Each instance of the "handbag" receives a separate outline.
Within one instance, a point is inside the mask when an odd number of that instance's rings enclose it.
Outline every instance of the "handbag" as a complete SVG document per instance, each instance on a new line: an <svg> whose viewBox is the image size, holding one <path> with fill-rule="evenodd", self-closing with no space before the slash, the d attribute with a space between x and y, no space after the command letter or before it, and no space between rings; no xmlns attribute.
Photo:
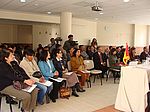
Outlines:
<svg viewBox="0 0 150 112"><path fill-rule="evenodd" d="M30 86L25 83L20 81L13 81L13 87L18 90L21 90L26 88Z"/></svg>
<svg viewBox="0 0 150 112"><path fill-rule="evenodd" d="M32 76L36 78L41 78L42 76L41 72L39 71L37 71L33 73Z"/></svg>
<svg viewBox="0 0 150 112"><path fill-rule="evenodd" d="M70 90L71 92L70 88L62 87L60 89L60 98L65 98L69 99L70 95Z"/></svg>

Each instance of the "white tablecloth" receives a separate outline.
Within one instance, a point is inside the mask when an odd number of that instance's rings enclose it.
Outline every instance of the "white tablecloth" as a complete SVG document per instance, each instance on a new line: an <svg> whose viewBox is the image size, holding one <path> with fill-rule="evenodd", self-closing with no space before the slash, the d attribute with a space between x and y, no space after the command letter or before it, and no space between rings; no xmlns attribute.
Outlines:
<svg viewBox="0 0 150 112"><path fill-rule="evenodd" d="M121 76L118 91L115 104L115 108L122 111L129 112L145 112L145 109L147 105L147 93L149 90L148 80L148 75L150 72L150 71L147 66L147 68L141 67L128 66L126 67L121 67Z"/></svg>

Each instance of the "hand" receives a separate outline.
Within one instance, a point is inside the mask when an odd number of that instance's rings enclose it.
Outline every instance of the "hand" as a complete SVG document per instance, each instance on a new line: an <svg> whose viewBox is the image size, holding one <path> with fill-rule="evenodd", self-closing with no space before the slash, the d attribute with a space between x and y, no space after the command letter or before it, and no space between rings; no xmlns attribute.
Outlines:
<svg viewBox="0 0 150 112"><path fill-rule="evenodd" d="M45 78L42 76L39 80L39 82L44 83L45 82Z"/></svg>
<svg viewBox="0 0 150 112"><path fill-rule="evenodd" d="M26 80L24 80L24 84L25 83L30 86L31 86L36 82L34 80L30 79Z"/></svg>
<svg viewBox="0 0 150 112"><path fill-rule="evenodd" d="M55 71L54 74L54 76L58 76L59 75L58 71Z"/></svg>

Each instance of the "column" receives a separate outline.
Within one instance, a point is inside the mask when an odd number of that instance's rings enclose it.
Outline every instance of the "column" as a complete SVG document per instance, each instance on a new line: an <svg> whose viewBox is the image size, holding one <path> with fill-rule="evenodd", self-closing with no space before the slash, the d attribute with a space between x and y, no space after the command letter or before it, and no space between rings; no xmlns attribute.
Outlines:
<svg viewBox="0 0 150 112"><path fill-rule="evenodd" d="M71 34L72 26L72 13L70 12L63 12L61 13L60 22L60 32L62 40L61 44L63 45L64 41L68 40L68 35Z"/></svg>

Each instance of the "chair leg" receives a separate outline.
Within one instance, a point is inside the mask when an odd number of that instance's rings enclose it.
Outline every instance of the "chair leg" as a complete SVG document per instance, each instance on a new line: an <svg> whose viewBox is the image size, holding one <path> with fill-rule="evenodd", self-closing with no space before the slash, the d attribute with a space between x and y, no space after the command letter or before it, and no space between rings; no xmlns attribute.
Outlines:
<svg viewBox="0 0 150 112"><path fill-rule="evenodd" d="M21 100L19 100L19 103L18 108L21 108Z"/></svg>
<svg viewBox="0 0 150 112"><path fill-rule="evenodd" d="M2 97L0 95L0 112L1 112L1 107Z"/></svg>
<svg viewBox="0 0 150 112"><path fill-rule="evenodd" d="M93 83L95 83L96 74L95 76L94 74L94 78Z"/></svg>
<svg viewBox="0 0 150 112"><path fill-rule="evenodd" d="M102 74L99 74L101 83L102 86Z"/></svg>

